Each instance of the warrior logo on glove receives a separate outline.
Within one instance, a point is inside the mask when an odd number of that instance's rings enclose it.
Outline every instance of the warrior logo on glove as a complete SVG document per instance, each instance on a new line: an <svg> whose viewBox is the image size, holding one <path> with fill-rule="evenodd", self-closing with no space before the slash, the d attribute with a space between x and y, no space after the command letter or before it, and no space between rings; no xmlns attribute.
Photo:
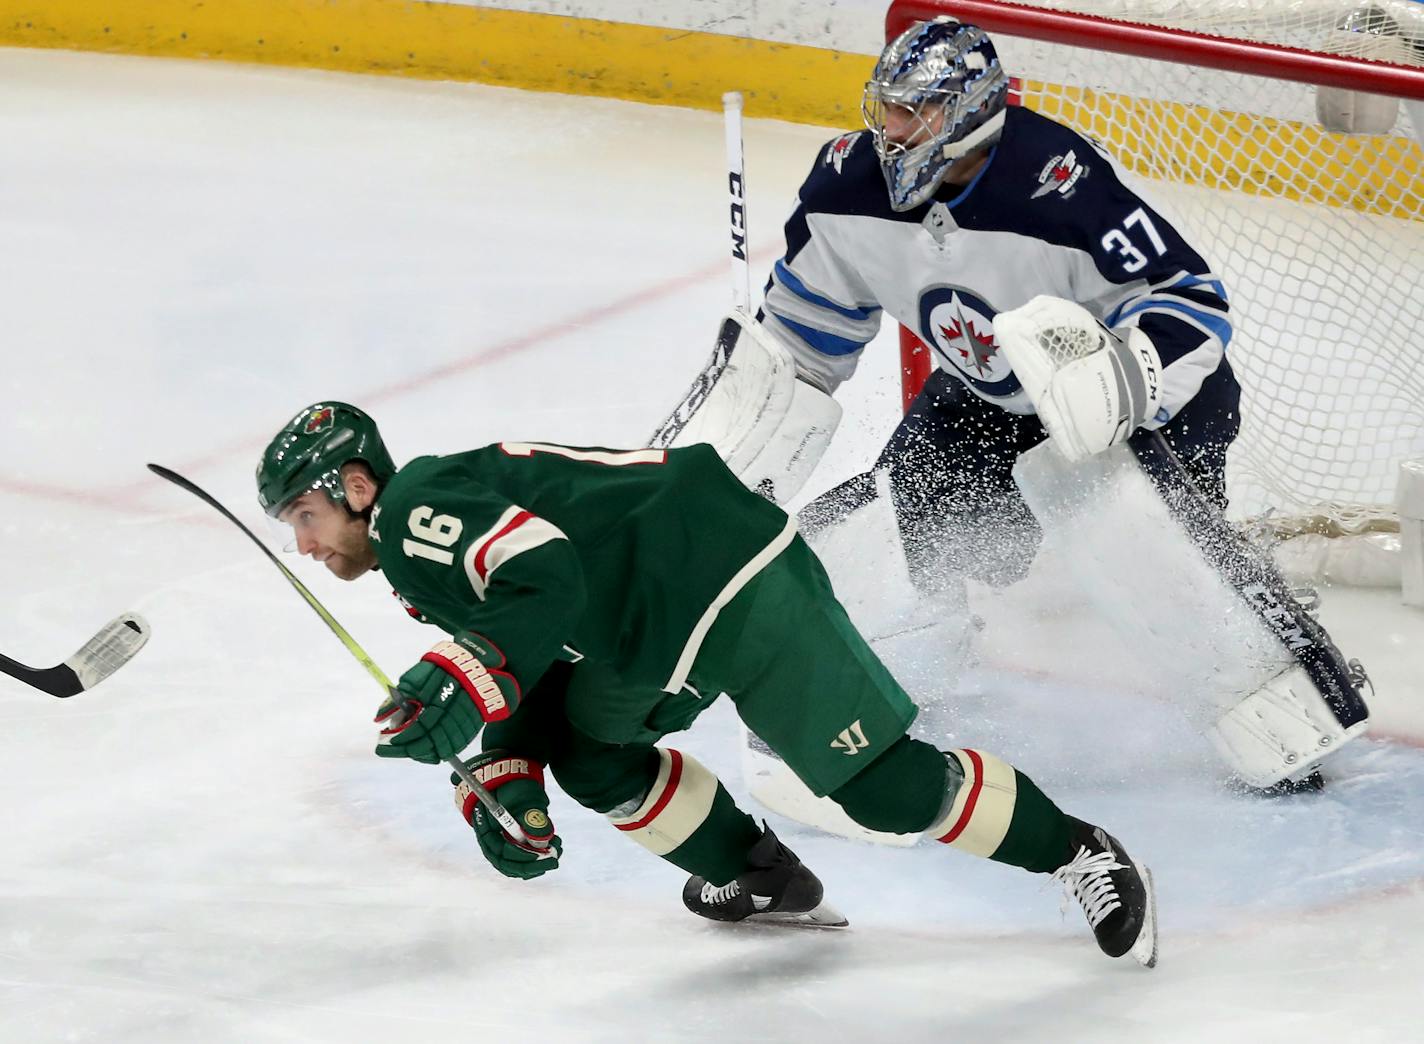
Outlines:
<svg viewBox="0 0 1424 1044"><path fill-rule="evenodd" d="M562 844L548 816L549 798L543 782L543 767L539 762L494 749L465 761L466 768L476 780L522 823L530 839L548 843L545 848L531 847L509 836L486 814L468 785L457 775L451 775L455 804L461 815L474 831L482 853L500 873L513 878L534 878L558 867Z"/></svg>
<svg viewBox="0 0 1424 1044"><path fill-rule="evenodd" d="M500 683L476 654L453 641L441 641L423 656L421 661L435 663L456 678L475 703L484 721L500 720L509 716L510 708Z"/></svg>
<svg viewBox="0 0 1424 1044"><path fill-rule="evenodd" d="M379 710L375 720L383 726L375 753L385 757L407 757L420 762L435 764L463 751L487 722L506 719L520 700L521 692L515 677L503 670L506 660L496 647L478 634L462 633L453 640L441 641L401 677L396 689Z"/></svg>

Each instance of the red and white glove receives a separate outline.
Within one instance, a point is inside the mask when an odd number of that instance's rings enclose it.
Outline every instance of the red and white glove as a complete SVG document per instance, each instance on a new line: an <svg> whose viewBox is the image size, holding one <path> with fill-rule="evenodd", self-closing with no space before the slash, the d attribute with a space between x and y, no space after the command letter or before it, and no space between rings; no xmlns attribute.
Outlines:
<svg viewBox="0 0 1424 1044"><path fill-rule="evenodd" d="M472 826L483 854L498 871L508 877L526 879L539 876L557 867L562 845L549 818L549 797L544 785L543 767L539 762L497 750L486 752L465 762L466 768L506 809L530 839L541 843L542 847L532 847L510 837L483 808L469 786L457 775L450 776L455 788L455 803L464 819Z"/></svg>
<svg viewBox="0 0 1424 1044"><path fill-rule="evenodd" d="M395 690L378 711L375 721L383 726L376 750L378 756L407 758L433 765L464 751L486 722L506 719L517 705L521 695L517 679L502 669L506 661L498 649L481 636L463 632L434 646L417 664L403 674Z"/></svg>

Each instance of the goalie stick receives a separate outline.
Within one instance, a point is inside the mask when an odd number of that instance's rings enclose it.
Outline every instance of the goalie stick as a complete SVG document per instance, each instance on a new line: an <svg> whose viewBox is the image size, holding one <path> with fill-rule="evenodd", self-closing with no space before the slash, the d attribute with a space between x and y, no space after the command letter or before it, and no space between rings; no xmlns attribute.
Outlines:
<svg viewBox="0 0 1424 1044"><path fill-rule="evenodd" d="M288 581L394 702L399 703L396 687L365 651L288 567L241 521L211 495L191 481L168 468L151 463L146 466L155 474L189 492L216 510L241 530L281 572ZM511 839L532 851L541 851L548 848L549 842L531 839L512 816L469 771L458 757L450 757L445 762L469 787L481 805Z"/></svg>
<svg viewBox="0 0 1424 1044"><path fill-rule="evenodd" d="M74 654L56 667L33 669L0 653L0 672L56 697L65 698L94 687L112 674L135 655L147 642L150 632L149 624L140 616L129 611L117 617L102 628Z"/></svg>
<svg viewBox="0 0 1424 1044"><path fill-rule="evenodd" d="M751 315L751 301L749 255L749 237L746 216L745 172L742 117L743 109L743 97L740 92L732 91L723 94L725 141L728 173L731 261L734 308Z"/></svg>
<svg viewBox="0 0 1424 1044"><path fill-rule="evenodd" d="M741 331L736 319L729 317L722 321L711 358L681 401L650 437L647 444L652 448L669 448L691 421L727 368Z"/></svg>
<svg viewBox="0 0 1424 1044"><path fill-rule="evenodd" d="M749 241L746 202L742 113L743 95L732 90L723 94L725 143L729 204L730 262L734 311L751 316ZM648 439L651 448L668 448L688 424L725 371L740 333L736 320L730 317L723 320L711 358L680 403Z"/></svg>

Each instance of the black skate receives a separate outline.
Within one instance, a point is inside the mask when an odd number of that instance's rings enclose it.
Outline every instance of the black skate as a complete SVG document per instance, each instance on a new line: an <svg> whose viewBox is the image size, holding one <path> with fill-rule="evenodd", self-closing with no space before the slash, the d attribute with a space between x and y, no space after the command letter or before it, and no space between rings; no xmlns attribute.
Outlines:
<svg viewBox="0 0 1424 1044"><path fill-rule="evenodd" d="M1325 781L1319 770L1314 770L1299 780L1284 780L1265 787L1253 787L1243 783L1237 783L1237 789L1248 795L1270 798L1324 791Z"/></svg>
<svg viewBox="0 0 1424 1044"><path fill-rule="evenodd" d="M779 842L772 830L764 824L764 834L747 853L749 869L724 886L712 886L706 879L695 875L689 878L683 889L683 902L691 912L709 919L728 922L766 923L830 928L847 927L848 923L844 916L823 902L823 887L818 878L800 862L796 855Z"/></svg>
<svg viewBox="0 0 1424 1044"><path fill-rule="evenodd" d="M1113 958L1129 954L1142 965L1153 968L1157 959L1155 899L1150 871L1144 866L1134 863L1120 843L1099 827L1072 818L1074 826L1070 841L1070 858L1051 875L1064 885L1066 894L1075 898L1083 909L1102 951Z"/></svg>

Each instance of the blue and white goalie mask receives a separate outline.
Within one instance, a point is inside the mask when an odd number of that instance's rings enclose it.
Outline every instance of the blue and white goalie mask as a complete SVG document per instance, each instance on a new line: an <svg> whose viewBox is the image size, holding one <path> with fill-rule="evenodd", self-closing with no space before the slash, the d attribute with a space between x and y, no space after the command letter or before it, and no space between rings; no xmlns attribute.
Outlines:
<svg viewBox="0 0 1424 1044"><path fill-rule="evenodd" d="M946 18L912 25L885 48L865 89L862 112L880 160L894 211L907 211L929 200L956 159L992 145L1002 132L1009 82L986 32L979 28Z"/></svg>

